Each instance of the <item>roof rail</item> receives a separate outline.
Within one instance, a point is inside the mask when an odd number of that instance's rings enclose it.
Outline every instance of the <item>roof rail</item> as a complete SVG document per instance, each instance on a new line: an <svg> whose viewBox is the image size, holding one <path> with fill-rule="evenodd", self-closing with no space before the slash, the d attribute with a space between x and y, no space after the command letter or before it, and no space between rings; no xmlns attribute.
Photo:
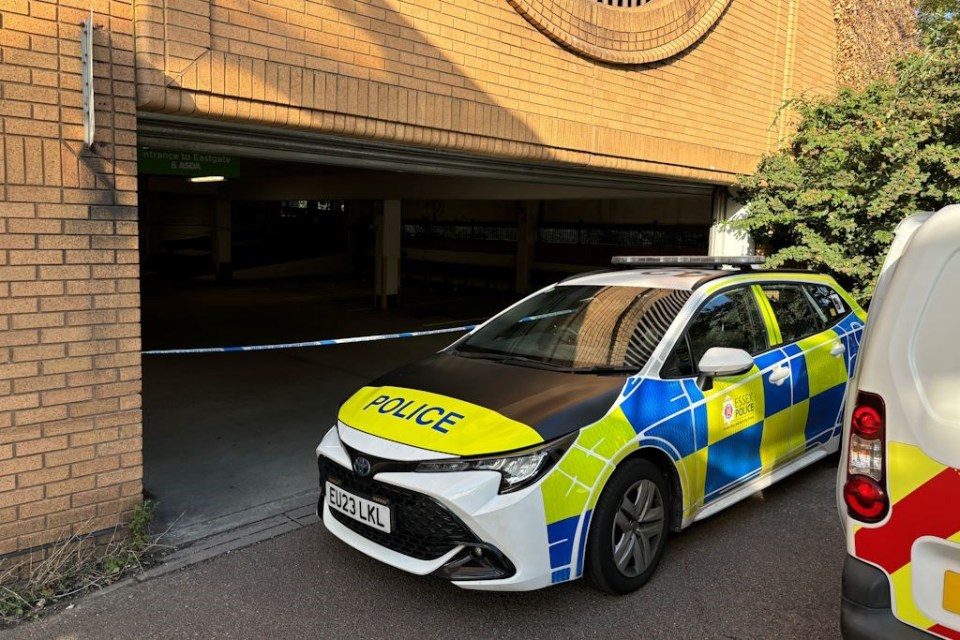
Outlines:
<svg viewBox="0 0 960 640"><path fill-rule="evenodd" d="M761 256L614 256L611 261L613 266L623 268L654 267L692 267L714 269L720 269L726 267L738 269L752 268L765 263L765 257Z"/></svg>

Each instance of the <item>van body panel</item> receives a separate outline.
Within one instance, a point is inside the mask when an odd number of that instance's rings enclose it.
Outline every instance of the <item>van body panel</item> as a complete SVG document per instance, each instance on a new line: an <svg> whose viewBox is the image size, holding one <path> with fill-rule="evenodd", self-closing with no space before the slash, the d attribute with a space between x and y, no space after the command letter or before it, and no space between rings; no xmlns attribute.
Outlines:
<svg viewBox="0 0 960 640"><path fill-rule="evenodd" d="M960 639L960 576L960 544L960 354L960 205L953 205L933 214L918 214L903 221L884 265L870 313L845 413L842 456L838 480L838 500L850 555L883 571L889 584L892 618L940 637ZM848 515L842 491L847 477L851 418L859 391L880 395L885 407L884 487L891 505L883 520L874 524L862 523ZM845 615L840 623L845 638L864 637L858 625L870 616ZM864 588L856 581L867 573L859 570L844 578L844 607L848 609L853 593ZM892 627L889 636L872 632L872 637L901 637Z"/></svg>

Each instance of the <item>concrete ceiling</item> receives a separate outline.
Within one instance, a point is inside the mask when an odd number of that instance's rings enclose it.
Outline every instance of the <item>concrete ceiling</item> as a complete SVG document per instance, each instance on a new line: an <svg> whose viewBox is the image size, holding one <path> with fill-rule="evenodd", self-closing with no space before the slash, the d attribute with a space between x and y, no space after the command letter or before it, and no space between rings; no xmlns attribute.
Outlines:
<svg viewBox="0 0 960 640"><path fill-rule="evenodd" d="M235 200L431 199L446 200L542 200L711 197L715 186L563 165L533 164L362 140L325 136L304 131L259 127L154 114L138 114L138 138L141 145L156 148L224 154L240 157L241 176L216 185L193 185L183 178L155 176L144 177L151 191L220 194Z"/></svg>

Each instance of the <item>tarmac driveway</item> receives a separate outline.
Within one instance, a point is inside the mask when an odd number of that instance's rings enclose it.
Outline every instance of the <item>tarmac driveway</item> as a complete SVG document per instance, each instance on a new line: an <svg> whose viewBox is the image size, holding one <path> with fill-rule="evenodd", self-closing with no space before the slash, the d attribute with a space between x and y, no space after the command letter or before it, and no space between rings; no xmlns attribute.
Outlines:
<svg viewBox="0 0 960 640"><path fill-rule="evenodd" d="M480 593L464 591L439 581L407 575L375 562L339 543L319 523L148 581L79 600L72 609L4 633L12 639L63 640L113 638L499 638L725 638L838 638L840 575L845 552L834 500L835 460L818 464L673 538L658 573L644 589L622 599L600 594L581 581L531 593Z"/></svg>

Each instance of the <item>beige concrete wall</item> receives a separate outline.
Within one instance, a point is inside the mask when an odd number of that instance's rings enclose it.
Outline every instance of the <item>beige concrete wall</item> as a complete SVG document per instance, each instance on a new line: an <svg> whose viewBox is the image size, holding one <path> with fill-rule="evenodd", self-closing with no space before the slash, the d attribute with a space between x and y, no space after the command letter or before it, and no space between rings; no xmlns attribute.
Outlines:
<svg viewBox="0 0 960 640"><path fill-rule="evenodd" d="M639 66L599 62L548 38L505 0L136 0L138 105L141 109L313 130L321 132L537 161L549 161L722 183L752 169L762 153L774 147L781 133L774 120L784 97L800 92L829 91L835 87L833 6L831 0L682 0L691 11L700 5L719 14L703 36L671 57ZM645 16L679 0L657 0L637 9L603 9L606 21L622 16L641 25Z"/></svg>
<svg viewBox="0 0 960 640"><path fill-rule="evenodd" d="M141 497L140 325L138 263L133 34L132 2L99 0L76 2L0 1L0 560L72 535L108 530L122 521ZM92 6L95 12L95 73L97 132L93 151L83 145L81 95L80 24Z"/></svg>

